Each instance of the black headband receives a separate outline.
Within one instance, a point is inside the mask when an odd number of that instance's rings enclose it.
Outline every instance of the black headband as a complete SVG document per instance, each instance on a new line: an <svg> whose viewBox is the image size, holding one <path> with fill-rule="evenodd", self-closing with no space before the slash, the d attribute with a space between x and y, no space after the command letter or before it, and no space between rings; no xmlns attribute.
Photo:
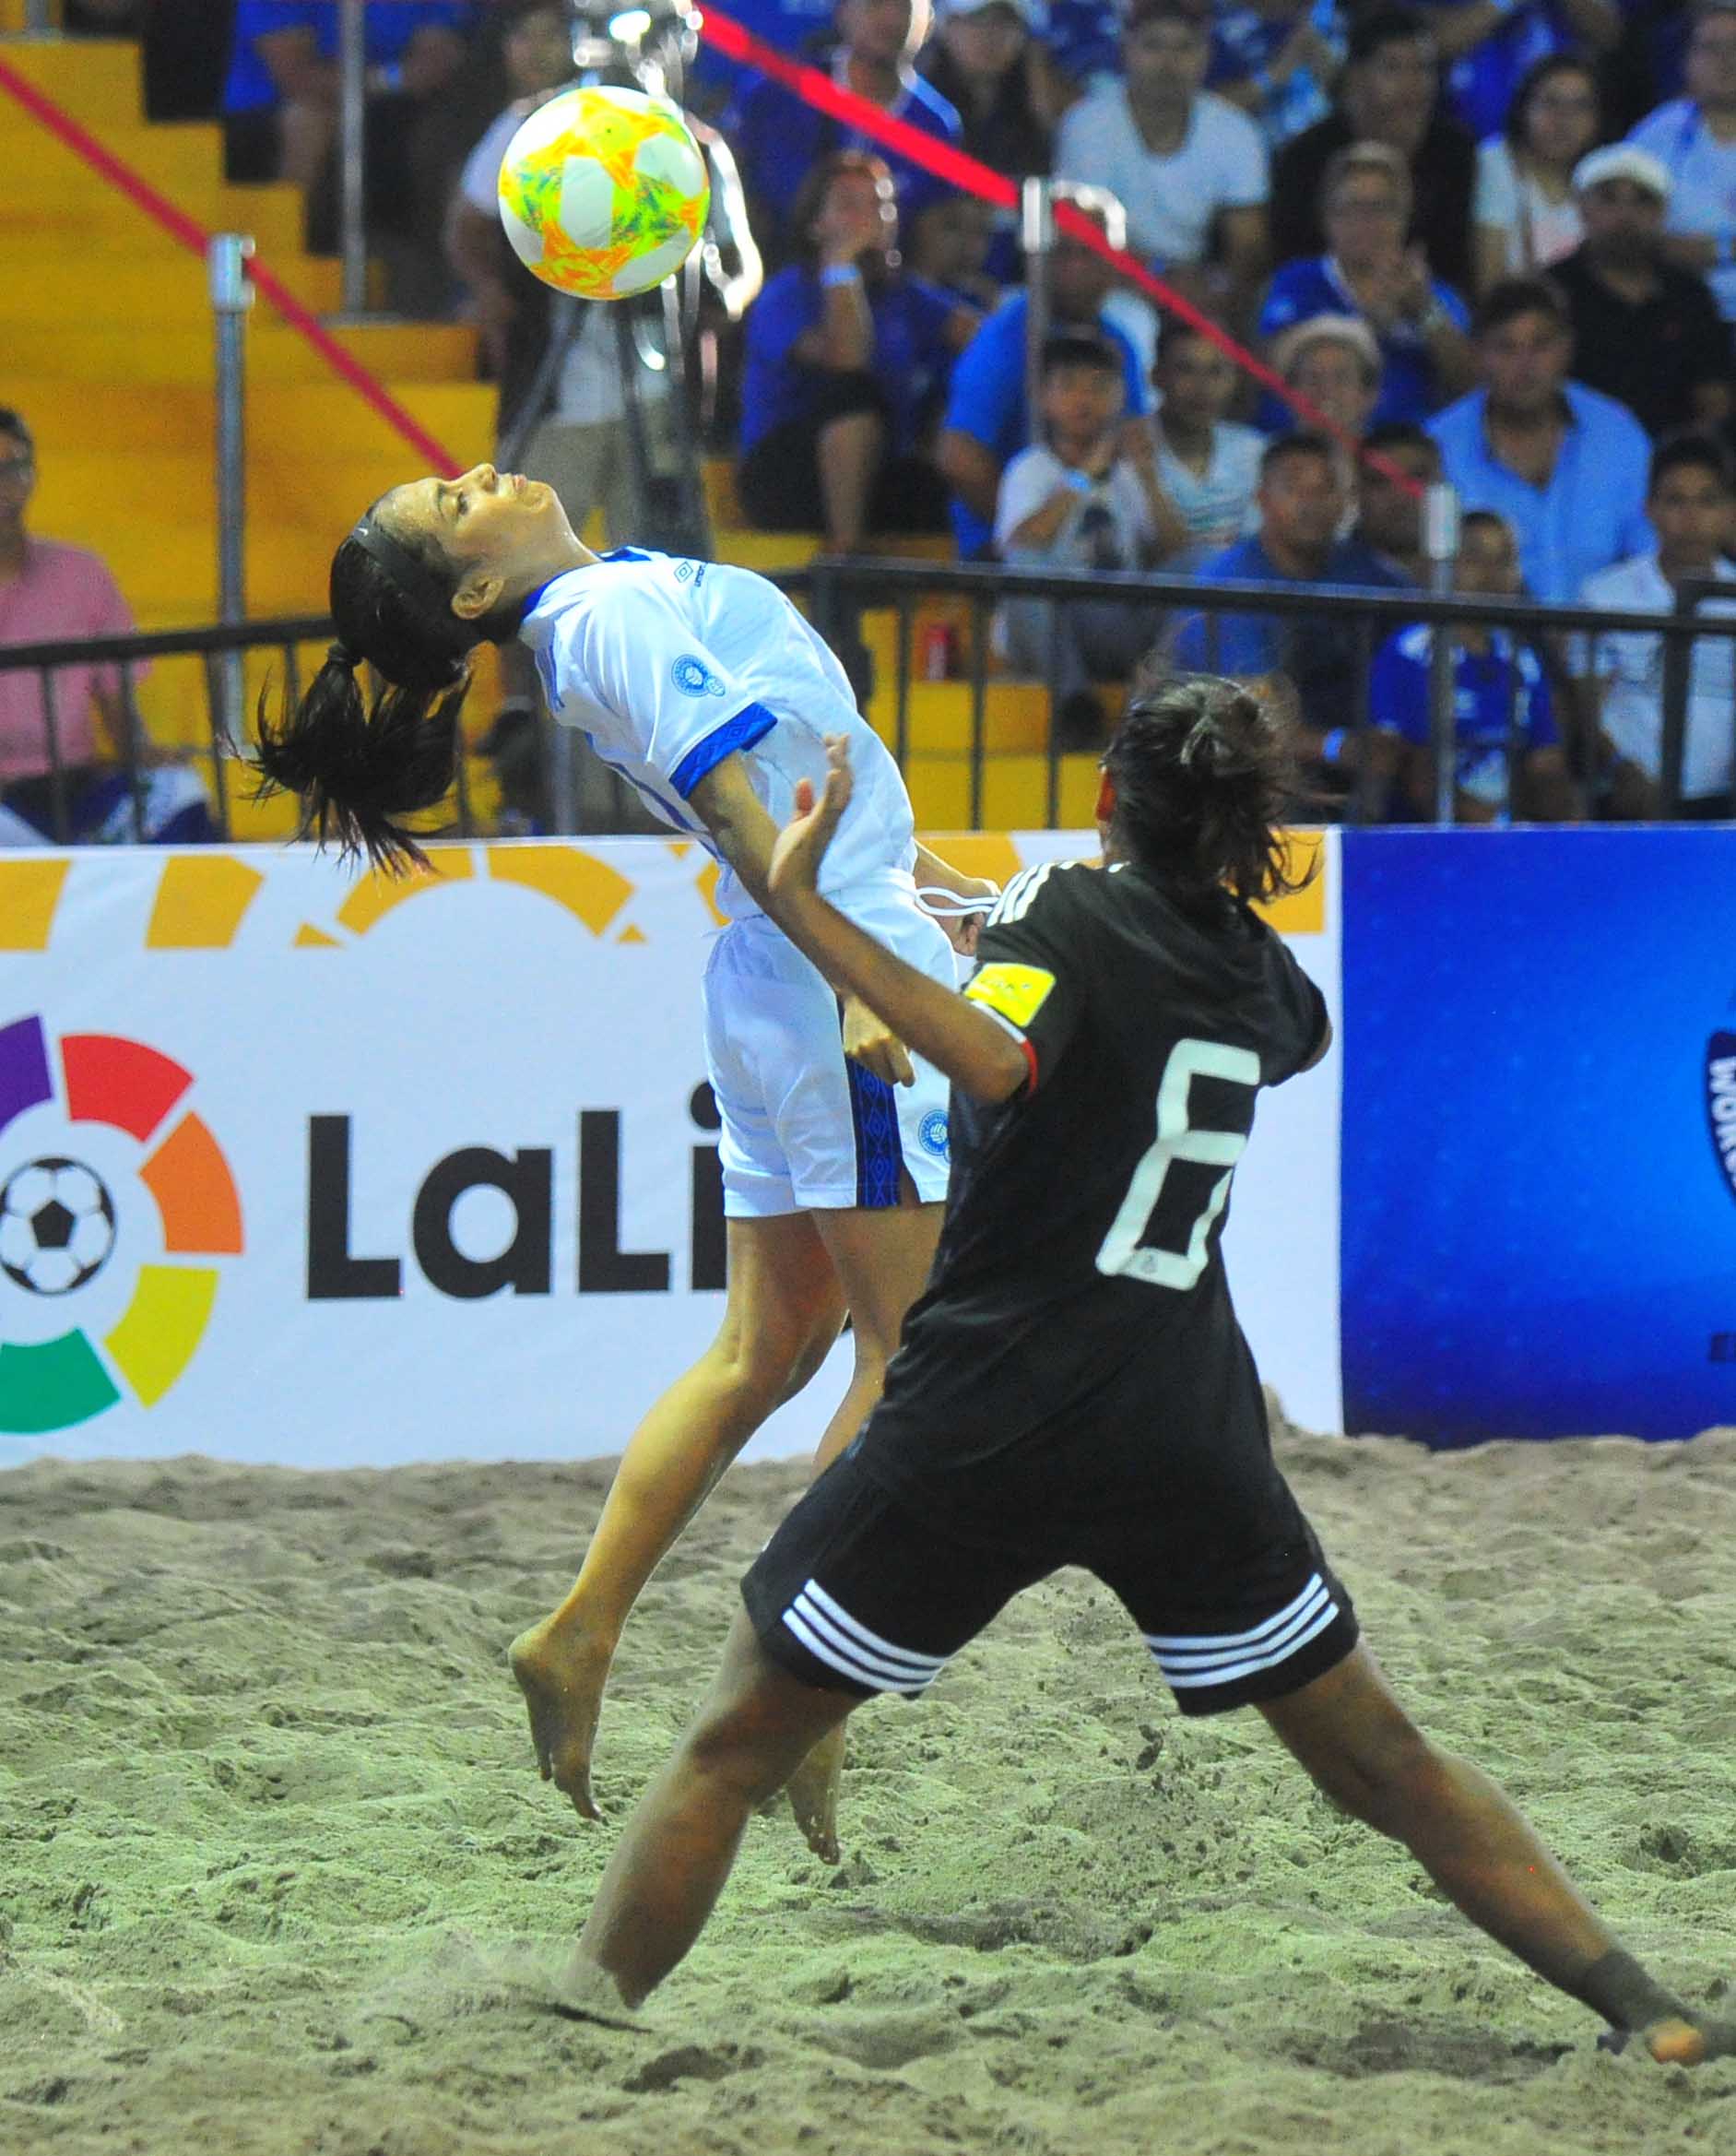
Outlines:
<svg viewBox="0 0 1736 2156"><path fill-rule="evenodd" d="M451 610L451 591L439 575L367 515L354 527L349 537L384 569L393 584L435 623L449 627L454 646L466 647L469 640L463 625Z"/></svg>

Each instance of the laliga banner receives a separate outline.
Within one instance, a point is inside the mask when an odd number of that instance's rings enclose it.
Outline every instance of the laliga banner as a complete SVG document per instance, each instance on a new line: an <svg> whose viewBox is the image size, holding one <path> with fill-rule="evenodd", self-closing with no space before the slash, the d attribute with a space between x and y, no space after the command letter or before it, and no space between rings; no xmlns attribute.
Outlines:
<svg viewBox="0 0 1736 2156"><path fill-rule="evenodd" d="M698 984L718 922L703 851L674 841L626 839L441 847L432 879L359 882L305 849L100 850L0 858L0 1466L34 1457L207 1455L311 1468L448 1458L573 1457L618 1452L650 1400L712 1339L724 1310L724 1240L714 1109L703 1077ZM1237 1181L1228 1251L1239 1305L1264 1372L1299 1421L1338 1427L1336 1060L1267 1100ZM1324 875L1279 920L1338 1013L1337 846L1329 840ZM760 1454L809 1450L843 1391L848 1343L754 1442ZM1003 879L1024 861L1088 851L1085 833L938 841L960 864Z"/></svg>

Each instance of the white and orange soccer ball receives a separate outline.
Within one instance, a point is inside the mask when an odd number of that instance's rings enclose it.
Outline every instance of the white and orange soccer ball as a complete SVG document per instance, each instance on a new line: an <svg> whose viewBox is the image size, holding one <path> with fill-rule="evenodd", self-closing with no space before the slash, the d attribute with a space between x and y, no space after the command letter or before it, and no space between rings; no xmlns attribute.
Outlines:
<svg viewBox="0 0 1736 2156"><path fill-rule="evenodd" d="M518 256L538 278L560 291L588 300L623 299L652 289L679 267L701 239L711 190L705 160L676 105L629 89L596 87L565 90L529 116L514 137L502 162L499 188L502 224Z"/></svg>

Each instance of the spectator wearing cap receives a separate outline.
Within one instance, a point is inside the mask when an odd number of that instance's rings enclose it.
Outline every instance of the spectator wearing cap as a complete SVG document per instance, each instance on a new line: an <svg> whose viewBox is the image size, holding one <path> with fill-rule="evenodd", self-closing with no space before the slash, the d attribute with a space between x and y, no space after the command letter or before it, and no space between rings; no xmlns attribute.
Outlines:
<svg viewBox="0 0 1736 2156"><path fill-rule="evenodd" d="M1057 173L1113 192L1125 207L1130 249L1198 298L1209 295L1231 315L1246 315L1267 261L1268 157L1261 132L1246 113L1202 88L1210 55L1209 31L1185 0L1133 0L1122 41L1123 79L1072 107L1061 122L1055 152Z"/></svg>
<svg viewBox="0 0 1736 2156"><path fill-rule="evenodd" d="M1623 12L1615 0L1420 0L1443 60L1447 96L1453 113L1481 141L1499 129L1529 69L1540 59L1571 48L1593 56L1612 52L1623 32Z"/></svg>
<svg viewBox="0 0 1736 2156"><path fill-rule="evenodd" d="M929 172L810 105L777 82L753 77L723 129L735 153L755 222L756 236L769 262L787 260L801 237L792 219L805 179L823 160L847 148L884 156L895 182L900 219L906 230L946 189ZM834 18L838 42L828 52L813 55L813 64L829 69L834 81L904 124L951 147L962 146L964 129L959 113L914 66L914 56L927 40L931 21L931 0L838 0Z"/></svg>
<svg viewBox="0 0 1736 2156"><path fill-rule="evenodd" d="M1538 599L1571 603L1592 573L1643 550L1650 539L1644 511L1650 444L1637 419L1617 401L1568 378L1574 341L1565 302L1547 279L1508 279L1496 286L1479 308L1473 338L1482 385L1428 422L1441 448L1447 476L1468 507L1496 510L1518 534L1525 583Z"/></svg>
<svg viewBox="0 0 1736 2156"><path fill-rule="evenodd" d="M118 667L87 662L54 669L49 697L35 671L0 671L0 810L6 811L4 842L83 841L136 836L134 787L98 729L116 745L132 740L132 729ZM27 421L17 411L0 409L0 646L132 634L136 623L107 564L92 551L30 535L26 519L36 480L35 449ZM179 842L213 836L206 790L193 773L154 753L136 788L144 837Z"/></svg>
<svg viewBox="0 0 1736 2156"><path fill-rule="evenodd" d="M1573 181L1576 167L1602 134L1601 103L1596 73L1584 59L1564 53L1544 57L1529 71L1516 92L1501 133L1480 144L1473 210L1478 293L1485 291L1506 276L1537 274L1573 251L1583 233Z"/></svg>
<svg viewBox="0 0 1736 2156"><path fill-rule="evenodd" d="M1666 438L1652 456L1647 505L1655 540L1640 553L1588 577L1580 597L1587 606L1660 614L1674 610L1678 586L1690 579L1736 583L1725 545L1733 500L1730 466L1722 446L1710 438L1691 433ZM1596 693L1607 811L1617 819L1654 817L1659 811L1662 746L1663 638L1645 633L1613 632L1575 641L1580 647L1579 667ZM1724 819L1736 811L1736 639L1706 636L1693 642L1681 787L1682 811L1693 817ZM1736 615L1735 591L1730 600L1711 600L1701 611Z"/></svg>
<svg viewBox="0 0 1736 2156"><path fill-rule="evenodd" d="M1329 115L1331 86L1343 58L1344 43L1336 0L1233 0L1211 10L1211 54L1205 87L1236 105L1253 118L1273 150Z"/></svg>
<svg viewBox="0 0 1736 2156"><path fill-rule="evenodd" d="M1412 188L1411 238L1422 243L1432 275L1461 293L1471 288L1470 212L1476 166L1476 144L1471 133L1439 109L1438 54L1430 29L1420 16L1399 7L1378 7L1352 24L1333 113L1287 144L1275 161L1272 177L1272 253L1277 263L1326 253L1326 238L1320 220L1321 182L1331 156L1354 142L1379 141L1398 150L1410 168Z"/></svg>
<svg viewBox="0 0 1736 2156"><path fill-rule="evenodd" d="M1386 143L1352 144L1329 160L1322 184L1322 219L1329 249L1322 256L1283 264L1274 277L1259 315L1258 329L1268 338L1317 314L1350 314L1365 322L1377 341L1381 362L1380 386L1373 416L1375 422L1420 420L1470 385L1475 369L1467 337L1470 315L1458 294L1431 276L1421 245L1405 242L1411 208L1409 170L1400 155ZM1261 422L1274 428L1283 423L1275 400L1270 400Z"/></svg>
<svg viewBox="0 0 1736 2156"><path fill-rule="evenodd" d="M1630 131L1629 141L1658 158L1671 182L1668 224L1671 255L1677 265L1706 277L1724 320L1736 322L1736 0L1702 0L1694 16L1685 61L1686 95L1661 105Z"/></svg>
<svg viewBox="0 0 1736 2156"><path fill-rule="evenodd" d="M1670 195L1670 174L1648 152L1624 142L1597 149L1582 160L1574 176L1586 233L1580 247L1553 267L1552 278L1567 301L1573 329L1576 376L1580 382L1625 404L1652 436L1684 426L1719 427L1730 417L1731 337L1702 277L1666 259L1663 226Z"/></svg>
<svg viewBox="0 0 1736 2156"><path fill-rule="evenodd" d="M1322 314L1294 326L1275 338L1270 358L1274 371L1309 409L1300 414L1285 405L1284 430L1297 423L1315 427L1314 412L1331 426L1340 484L1346 500L1345 530L1349 527L1357 466L1356 450L1369 429L1381 382L1381 356L1369 326L1355 316Z"/></svg>
<svg viewBox="0 0 1736 2156"><path fill-rule="evenodd" d="M964 150L999 172L1016 178L1048 173L1055 129L1072 92L1052 64L1038 30L1037 0L938 0L935 33L917 59L919 73L960 113Z"/></svg>
<svg viewBox="0 0 1736 2156"><path fill-rule="evenodd" d="M1000 479L1008 462L1033 439L1027 396L1028 291L1011 292L984 322L955 364L936 455L952 494L952 523L962 557L971 559L986 553L991 543ZM1087 329L1100 332L1122 358L1128 416L1142 415L1149 408L1143 368L1131 340L1103 312L1116 280L1113 267L1081 240L1061 231L1044 258L1044 282L1049 330ZM1112 246L1123 247L1126 235L1119 204L1111 195L1061 183L1055 193L1097 222Z"/></svg>

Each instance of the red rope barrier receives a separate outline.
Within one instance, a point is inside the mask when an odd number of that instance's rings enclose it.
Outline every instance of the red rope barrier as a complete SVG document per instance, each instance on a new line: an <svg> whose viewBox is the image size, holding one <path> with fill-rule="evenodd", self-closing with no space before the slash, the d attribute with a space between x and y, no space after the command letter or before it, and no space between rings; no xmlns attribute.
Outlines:
<svg viewBox="0 0 1736 2156"><path fill-rule="evenodd" d="M28 113L181 244L204 258L213 235L105 147L9 65L0 60L0 88ZM343 347L262 263L249 260L246 273L279 316L431 467L448 478L465 468L391 394L374 374Z"/></svg>
<svg viewBox="0 0 1736 2156"><path fill-rule="evenodd" d="M726 16L706 5L702 19L702 35L725 56L772 77L802 101L890 148L909 161L1001 208L1018 207L1020 190L1013 181L838 84L825 72L789 59ZM1180 293L1131 255L1110 245L1097 224L1069 202L1054 205L1057 227L1094 250L1171 315L1182 321L1228 356L1239 369L1278 397L1310 427L1323 432L1416 498L1424 490L1388 459L1363 448L1360 443L1283 382L1282 378Z"/></svg>

